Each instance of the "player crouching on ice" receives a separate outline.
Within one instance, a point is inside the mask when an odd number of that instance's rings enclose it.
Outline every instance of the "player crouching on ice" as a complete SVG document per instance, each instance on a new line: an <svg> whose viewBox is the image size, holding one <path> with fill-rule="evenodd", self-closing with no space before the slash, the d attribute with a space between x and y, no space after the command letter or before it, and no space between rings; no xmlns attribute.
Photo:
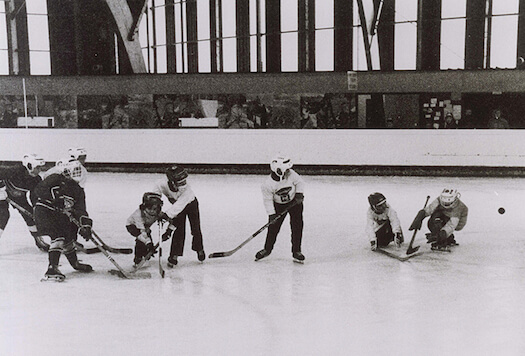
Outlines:
<svg viewBox="0 0 525 356"><path fill-rule="evenodd" d="M134 261L134 267L137 267L143 259L148 259L155 254L156 248L153 244L151 236L151 225L160 219L163 202L161 194L150 192L143 193L142 203L136 211L127 219L126 226L127 231L136 239Z"/></svg>
<svg viewBox="0 0 525 356"><path fill-rule="evenodd" d="M266 257L271 254L278 234L287 214L290 215L292 254L295 262L304 263L305 257L301 251L301 247L303 231L303 211L304 189L304 181L295 171L291 169L293 165L289 157L279 156L272 160L270 167L272 172L263 183L261 188L264 206L269 216L269 224L264 249L260 250L255 257L256 261Z"/></svg>
<svg viewBox="0 0 525 356"><path fill-rule="evenodd" d="M393 241L397 247L400 247L404 240L402 231L396 211L388 204L384 195L378 192L368 195L368 201L370 206L367 211L367 218L366 233L369 239L373 252L379 247L380 248L385 247Z"/></svg>
<svg viewBox="0 0 525 356"><path fill-rule="evenodd" d="M163 242L173 236L170 252L168 259L168 267L172 267L176 265L178 256L182 256L184 247L186 227L186 217L188 218L193 238L192 243L192 250L197 252L198 261L204 261L206 257L203 246L203 241L200 223L199 203L192 189L186 180L188 176L186 169L179 165L175 165L167 169L166 174L167 179L159 180L154 187L153 192L166 196L168 200L171 204L162 215L162 219L170 221L170 224L162 236Z"/></svg>
<svg viewBox="0 0 525 356"><path fill-rule="evenodd" d="M460 193L455 189L445 188L442 192L439 197L434 200L431 204L424 209L420 210L408 230L420 229L423 221L425 217L430 216L427 226L431 232L427 236L428 243L432 243L432 249L443 250L447 250L449 245L457 245L453 232L462 230L467 222L468 212L468 208L460 199Z"/></svg>
<svg viewBox="0 0 525 356"><path fill-rule="evenodd" d="M86 210L85 193L78 183L81 179L81 170L79 161L72 161L62 165L62 174L51 174L35 187L35 194L38 199L34 211L34 215L37 228L42 235L50 237L51 242L48 254L49 258L49 265L44 280L64 281L65 277L58 268L60 256L63 252L74 269L83 272L89 272L93 270L89 264L79 263L74 245L78 233L87 241L91 239L92 220ZM72 224L73 219L79 223Z"/></svg>

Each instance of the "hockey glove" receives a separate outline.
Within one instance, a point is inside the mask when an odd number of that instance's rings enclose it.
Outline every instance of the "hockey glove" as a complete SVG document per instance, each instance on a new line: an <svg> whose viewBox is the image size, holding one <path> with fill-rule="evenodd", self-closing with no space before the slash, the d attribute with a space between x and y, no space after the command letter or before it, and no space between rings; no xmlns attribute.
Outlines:
<svg viewBox="0 0 525 356"><path fill-rule="evenodd" d="M89 241L92 237L92 227L93 223L92 219L86 216L81 216L79 220L80 226L79 231L78 233L87 241Z"/></svg>
<svg viewBox="0 0 525 356"><path fill-rule="evenodd" d="M410 224L409 230L417 230L421 229L422 222L425 217L426 217L426 213L424 209L421 209L418 213L411 225Z"/></svg>
<svg viewBox="0 0 525 356"><path fill-rule="evenodd" d="M297 204L302 204L304 200L304 194L302 193L296 193L296 194L294 199L296 204L299 205Z"/></svg>
<svg viewBox="0 0 525 356"><path fill-rule="evenodd" d="M394 241L397 248L401 247L401 243L403 242L403 238L402 233L396 233L394 237Z"/></svg>
<svg viewBox="0 0 525 356"><path fill-rule="evenodd" d="M151 256L154 256L156 252L156 251L155 247L151 241L150 242L146 244L146 249L147 247L148 254L151 253Z"/></svg>
<svg viewBox="0 0 525 356"><path fill-rule="evenodd" d="M173 230L169 228L167 228L165 232L162 235L162 241L166 241L166 240L170 239L174 231L175 230Z"/></svg>
<svg viewBox="0 0 525 356"><path fill-rule="evenodd" d="M158 220L161 221L165 221L170 222L171 220L168 215L164 212L161 212L159 215Z"/></svg>
<svg viewBox="0 0 525 356"><path fill-rule="evenodd" d="M273 220L279 215L277 214L270 214L269 217L269 222L275 221Z"/></svg>
<svg viewBox="0 0 525 356"><path fill-rule="evenodd" d="M370 242L371 246L371 250L374 251L376 251L377 247L377 239L372 240Z"/></svg>

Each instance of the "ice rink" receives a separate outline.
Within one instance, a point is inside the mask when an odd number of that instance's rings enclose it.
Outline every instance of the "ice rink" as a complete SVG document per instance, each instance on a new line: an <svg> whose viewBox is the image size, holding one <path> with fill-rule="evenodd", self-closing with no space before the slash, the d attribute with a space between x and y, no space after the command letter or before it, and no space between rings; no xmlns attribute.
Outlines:
<svg viewBox="0 0 525 356"><path fill-rule="evenodd" d="M51 355L55 356L120 355L525 355L525 252L523 208L525 200L525 180L517 178L450 178L303 176L306 182L303 251L306 257L304 266L292 262L289 225L286 219L273 252L268 258L254 263L254 254L264 246L265 231L232 256L197 262L188 231L184 255L174 269L166 269L166 278L160 279L156 258L143 270L152 273L149 279L124 280L107 272L114 267L103 254L79 254L79 259L94 266L95 273L83 274L74 271L62 255L60 268L67 277L65 283L39 282L47 268L47 254L38 251L20 215L11 208L11 218L0 242L0 355ZM469 220L464 230L455 234L459 245L451 253L433 252L425 242L426 220L415 241L423 253L404 262L370 251L368 239L364 236L367 196L374 191L382 192L398 213L407 240L398 253L404 252L412 235L407 228L429 194L433 200L445 187L456 187L469 210ZM259 189L265 176L245 175L190 175L189 180L199 200L206 254L233 249L268 221ZM140 204L142 195L163 174L90 173L86 188L88 210L94 221L94 229L107 244L118 247L134 247L134 241L125 228L125 220ZM132 267L132 255L112 255L126 270ZM163 243L165 259L171 241ZM507 209L504 215L497 214L499 206Z"/></svg>

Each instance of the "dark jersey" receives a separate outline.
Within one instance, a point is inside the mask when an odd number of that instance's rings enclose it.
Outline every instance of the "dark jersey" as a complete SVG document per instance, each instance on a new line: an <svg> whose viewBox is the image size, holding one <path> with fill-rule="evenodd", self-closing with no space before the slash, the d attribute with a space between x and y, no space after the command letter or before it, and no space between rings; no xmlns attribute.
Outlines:
<svg viewBox="0 0 525 356"><path fill-rule="evenodd" d="M32 192L33 190L43 179L39 176L34 176L30 175L27 169L22 165L18 165L13 167L0 168L0 180L2 180L5 185L8 196L12 198L16 198L25 197L28 192ZM33 196L30 200L34 201Z"/></svg>
<svg viewBox="0 0 525 356"><path fill-rule="evenodd" d="M62 209L69 210L74 217L78 220L82 216L88 216L86 209L85 195L84 191L77 182L71 179L67 178L61 174L52 174L39 183L35 189L35 194L38 200L37 204L45 207L51 210L58 210Z"/></svg>

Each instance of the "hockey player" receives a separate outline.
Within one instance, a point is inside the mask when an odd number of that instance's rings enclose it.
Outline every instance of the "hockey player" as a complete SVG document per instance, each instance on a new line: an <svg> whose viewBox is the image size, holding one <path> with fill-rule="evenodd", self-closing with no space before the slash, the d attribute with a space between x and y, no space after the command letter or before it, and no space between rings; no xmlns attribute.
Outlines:
<svg viewBox="0 0 525 356"><path fill-rule="evenodd" d="M295 171L291 169L293 165L289 157L280 155L272 160L270 166L272 172L263 183L261 188L264 206L269 216L269 222L275 221L268 228L264 249L261 250L255 255L256 261L266 257L271 254L278 234L287 214L290 215L292 254L294 261L302 263L306 259L301 251L301 247L303 231L303 211L304 189L304 181ZM275 220L278 215L286 211L282 216Z"/></svg>
<svg viewBox="0 0 525 356"><path fill-rule="evenodd" d="M424 209L420 210L408 230L420 229L423 221L425 217L430 216L427 226L431 232L427 236L428 243L432 243L432 249L447 250L449 246L457 244L453 232L462 230L467 223L468 213L468 208L460 199L460 194L457 189L449 188L445 188L442 192L439 197L434 200L431 204Z"/></svg>
<svg viewBox="0 0 525 356"><path fill-rule="evenodd" d="M87 177L88 173L86 167L85 169L85 165L87 157L87 152L85 148L80 147L76 147L74 148L70 148L69 147L68 152L70 155L70 160L73 159L79 161L81 164L82 173L82 177L81 181L78 182L81 187L84 188L87 180Z"/></svg>
<svg viewBox="0 0 525 356"><path fill-rule="evenodd" d="M369 207L367 211L367 218L366 233L369 239L373 252L379 247L380 248L385 247L393 241L397 247L400 247L404 240L402 231L396 211L387 203L385 196L382 193L376 192L368 196Z"/></svg>
<svg viewBox="0 0 525 356"><path fill-rule="evenodd" d="M44 173L43 176L44 180L48 176L52 174L61 174L62 170L61 166L71 161L75 160L80 162L80 166L82 171L81 174L81 180L77 183L83 188L85 188L88 173L85 167L85 163L87 156L87 151L83 148L68 148L69 157L61 159L57 161L55 167L53 167Z"/></svg>
<svg viewBox="0 0 525 356"><path fill-rule="evenodd" d="M66 277L58 268L60 257L63 252L73 269L83 272L90 272L94 269L90 265L79 263L74 245L78 233L87 241L91 239L92 219L87 215L84 191L77 182L81 180L81 170L79 161L72 161L62 165L62 174L53 174L45 178L35 189L35 194L38 200L35 206L34 214L37 227L40 232L51 239L48 257L49 263L44 279L63 281ZM78 222L77 228L72 228L70 216Z"/></svg>
<svg viewBox="0 0 525 356"><path fill-rule="evenodd" d="M35 154L27 154L23 156L22 164L14 167L0 168L0 182L1 180L0 189L0 236L1 236L10 218L8 199L12 202L12 205L16 207L19 211L35 241L36 246L41 250L45 252L49 250L49 245L43 240L37 229L32 215L34 198L33 193L34 188L42 181L40 174L44 168L45 164L44 159Z"/></svg>
<svg viewBox="0 0 525 356"><path fill-rule="evenodd" d="M162 217L170 222L170 224L162 236L163 242L173 236L171 245L170 254L168 258L168 267L172 267L176 265L178 256L183 256L186 226L186 217L188 218L193 238L192 243L192 250L196 251L198 259L201 262L205 260L205 254L203 246L203 241L200 223L200 218L199 203L193 191L190 186L186 181L188 174L185 168L179 165L175 165L167 169L166 174L167 179L163 179L157 182L152 191L159 194L166 196L171 205L165 211Z"/></svg>
<svg viewBox="0 0 525 356"><path fill-rule="evenodd" d="M161 194L150 192L143 193L142 203L127 220L126 225L127 230L136 240L134 262L136 267L147 254L156 252L152 241L150 228L152 224L159 220L161 215L163 202Z"/></svg>

